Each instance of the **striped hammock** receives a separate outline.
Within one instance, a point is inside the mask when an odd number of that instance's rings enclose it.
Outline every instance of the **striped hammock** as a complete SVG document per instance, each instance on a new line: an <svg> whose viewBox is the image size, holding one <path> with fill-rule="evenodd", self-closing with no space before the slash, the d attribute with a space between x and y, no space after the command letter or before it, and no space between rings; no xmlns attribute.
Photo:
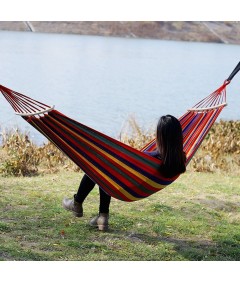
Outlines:
<svg viewBox="0 0 240 282"><path fill-rule="evenodd" d="M51 107L1 85L0 90L9 103L13 107L14 111L40 132L52 142L76 164L95 182L107 193L114 198L124 201L135 201L145 198L162 189L176 180L178 176L171 178L166 178L161 175L159 171L161 160L148 155L143 152L148 151L152 151L156 149L156 143L154 139L140 151L91 128L68 117ZM190 109L179 119L182 127L184 144L184 150L186 154L188 164L189 162L221 112L226 105L226 87L240 68L240 62L227 80L215 91Z"/></svg>

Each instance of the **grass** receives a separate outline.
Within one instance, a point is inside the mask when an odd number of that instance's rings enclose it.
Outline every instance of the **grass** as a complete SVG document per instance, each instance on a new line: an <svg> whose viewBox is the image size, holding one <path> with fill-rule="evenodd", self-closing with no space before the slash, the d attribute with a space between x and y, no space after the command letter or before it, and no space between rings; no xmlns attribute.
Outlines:
<svg viewBox="0 0 240 282"><path fill-rule="evenodd" d="M29 177L0 177L0 260L6 261L145 261L240 261L240 176L212 173L187 172L178 179L174 184L150 197L137 202L127 203L113 199L111 204L110 227L109 232L100 232L88 226L88 221L97 213L99 201L98 189L94 189L87 199L84 204L84 217L76 218L62 208L61 203L64 196L71 197L76 192L82 173L70 171Z"/></svg>

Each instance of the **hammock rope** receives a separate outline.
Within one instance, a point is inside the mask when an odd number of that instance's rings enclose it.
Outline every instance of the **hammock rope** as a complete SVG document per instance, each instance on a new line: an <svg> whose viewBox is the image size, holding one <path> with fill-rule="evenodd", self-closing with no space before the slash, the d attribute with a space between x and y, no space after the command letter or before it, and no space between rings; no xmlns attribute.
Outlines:
<svg viewBox="0 0 240 282"><path fill-rule="evenodd" d="M27 96L15 91L1 85L0 84L0 89L3 95L10 104L14 110L16 114L21 115L29 116L29 115L33 114L35 115L42 112L43 111L54 108L47 105L33 99Z"/></svg>
<svg viewBox="0 0 240 282"><path fill-rule="evenodd" d="M108 194L117 199L124 201L136 201L147 197L161 190L178 178L178 175L172 178L167 178L160 174L159 169L162 161L146 154L145 151L152 151L156 149L156 141L155 139L150 142L141 150L137 150L125 144L91 128L68 117L51 107L1 85L0 90L15 111L19 115L51 141L89 176L95 182ZM182 127L184 147L188 164L189 162L223 109L226 105L226 87L230 82L233 77L240 69L240 62L237 68L219 88L201 101L179 118Z"/></svg>

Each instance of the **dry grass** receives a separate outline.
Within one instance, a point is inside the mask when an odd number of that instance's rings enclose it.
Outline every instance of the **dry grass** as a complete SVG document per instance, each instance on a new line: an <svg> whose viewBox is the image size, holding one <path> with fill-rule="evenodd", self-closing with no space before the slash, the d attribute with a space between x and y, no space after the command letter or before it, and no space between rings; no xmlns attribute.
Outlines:
<svg viewBox="0 0 240 282"><path fill-rule="evenodd" d="M5 131L1 133L2 141L2 146L0 150L0 172L5 176L11 175L14 176L32 176L41 173L54 173L58 171L63 168L66 170L78 171L80 169L51 143L44 144L41 146L37 146L34 142L29 139L28 134L22 132L18 130L12 130L10 131Z"/></svg>
<svg viewBox="0 0 240 282"><path fill-rule="evenodd" d="M54 173L60 171L61 169L75 171L80 169L50 142L41 146L36 145L29 139L28 134L20 132L19 130L3 131L1 134L2 147L0 147L0 171L1 175L29 176L41 173ZM240 121L220 121L214 125L200 147L188 166L188 170L200 172L230 172L236 174L240 174ZM119 140L135 148L140 149L147 143L153 139L155 134L154 126L144 130L139 124L134 117L130 117L121 131Z"/></svg>
<svg viewBox="0 0 240 282"><path fill-rule="evenodd" d="M146 129L140 126L140 124L139 124L134 116L129 116L129 117L125 123L120 133L120 138L119 136L120 141L126 144L139 150L143 148L149 142L154 139L155 135L155 126L150 126L150 127Z"/></svg>
<svg viewBox="0 0 240 282"><path fill-rule="evenodd" d="M201 172L218 172L216 171L233 172L239 174L240 172L239 165L240 167L240 121L220 121L219 123L215 123L199 149L190 163L190 169Z"/></svg>

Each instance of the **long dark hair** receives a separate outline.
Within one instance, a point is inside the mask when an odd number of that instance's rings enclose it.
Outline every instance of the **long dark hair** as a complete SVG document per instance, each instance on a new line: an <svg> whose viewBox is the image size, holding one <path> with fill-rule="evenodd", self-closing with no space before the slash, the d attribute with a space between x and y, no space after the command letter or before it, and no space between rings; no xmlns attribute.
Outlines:
<svg viewBox="0 0 240 282"><path fill-rule="evenodd" d="M175 176L186 171L186 166L185 164L186 160L186 156L183 150L183 143L182 128L180 123L178 119L171 115L167 115L161 117L158 122L156 136L157 147L161 158L163 162L161 166L161 171L164 176L170 178Z"/></svg>

